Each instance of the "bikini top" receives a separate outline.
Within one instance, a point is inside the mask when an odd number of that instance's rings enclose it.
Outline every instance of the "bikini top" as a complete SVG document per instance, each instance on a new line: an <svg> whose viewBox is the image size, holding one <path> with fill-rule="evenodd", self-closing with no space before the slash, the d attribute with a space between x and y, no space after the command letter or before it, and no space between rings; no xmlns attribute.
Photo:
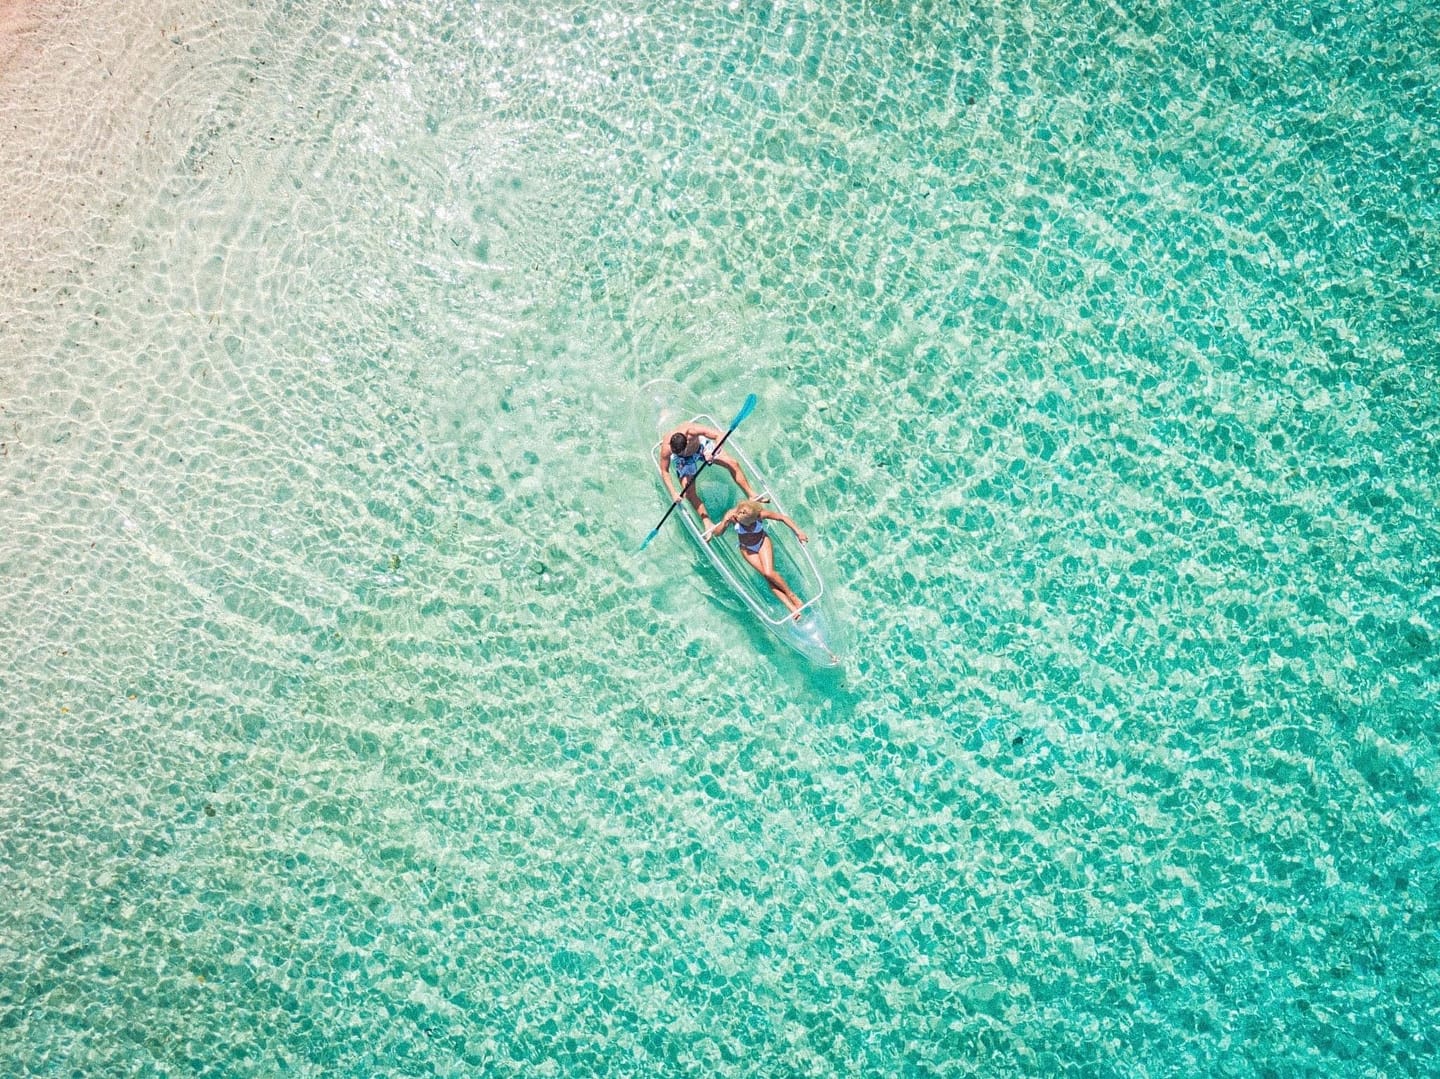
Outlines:
<svg viewBox="0 0 1440 1079"><path fill-rule="evenodd" d="M757 550L766 534L764 518L757 518L753 525L747 526L737 519L734 524L741 547Z"/></svg>

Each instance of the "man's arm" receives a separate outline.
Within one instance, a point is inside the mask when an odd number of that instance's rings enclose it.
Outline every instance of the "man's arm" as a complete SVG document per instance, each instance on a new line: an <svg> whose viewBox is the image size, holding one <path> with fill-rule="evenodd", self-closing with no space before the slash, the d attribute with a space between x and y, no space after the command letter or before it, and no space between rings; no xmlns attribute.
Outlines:
<svg viewBox="0 0 1440 1079"><path fill-rule="evenodd" d="M689 424L685 430L688 435L695 435L709 440L713 443L717 443L724 437L724 433L718 430L698 424Z"/></svg>
<svg viewBox="0 0 1440 1079"><path fill-rule="evenodd" d="M672 455L668 445L662 442L659 458L659 468L662 479L673 500L678 500L680 495L675 486L671 474L670 466Z"/></svg>

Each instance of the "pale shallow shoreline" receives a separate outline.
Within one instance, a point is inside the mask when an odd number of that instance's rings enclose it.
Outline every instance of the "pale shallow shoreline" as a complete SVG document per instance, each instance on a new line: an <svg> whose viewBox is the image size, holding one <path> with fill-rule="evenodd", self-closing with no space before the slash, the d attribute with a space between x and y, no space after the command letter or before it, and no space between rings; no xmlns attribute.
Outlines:
<svg viewBox="0 0 1440 1079"><path fill-rule="evenodd" d="M24 59L23 52L34 30L41 24L40 5L22 0L0 0L0 81L14 65L23 69Z"/></svg>
<svg viewBox="0 0 1440 1079"><path fill-rule="evenodd" d="M0 366L0 399L30 364L50 353L70 313L66 300L110 252L126 226L143 209L135 201L153 199L160 183L183 153L226 84L224 61L247 47L270 4L247 5L229 0L163 0L143 5L126 0L0 0L0 205L0 338L8 355Z"/></svg>
<svg viewBox="0 0 1440 1079"><path fill-rule="evenodd" d="M37 289L66 230L59 226L87 202L87 162L109 156L110 147L85 135L92 122L106 129L113 127L114 112L124 107L125 95L120 87L108 94L96 94L97 71L104 65L103 54L85 32L79 5L65 0L0 0L0 196L8 210L0 219L0 298ZM89 5L93 25L104 26L117 7L107 0ZM86 55L96 58L93 66L80 60Z"/></svg>

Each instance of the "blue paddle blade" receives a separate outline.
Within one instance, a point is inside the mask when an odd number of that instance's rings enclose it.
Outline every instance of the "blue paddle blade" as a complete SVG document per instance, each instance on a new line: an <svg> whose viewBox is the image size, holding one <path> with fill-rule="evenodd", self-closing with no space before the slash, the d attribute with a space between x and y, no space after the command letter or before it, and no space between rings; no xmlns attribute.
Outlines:
<svg viewBox="0 0 1440 1079"><path fill-rule="evenodd" d="M747 397L735 417L730 426L731 431L739 425L753 410L757 403L757 397L754 393L750 393Z"/></svg>
<svg viewBox="0 0 1440 1079"><path fill-rule="evenodd" d="M651 530L649 534L645 538L640 546L639 550L643 551L659 533L659 529L658 527Z"/></svg>

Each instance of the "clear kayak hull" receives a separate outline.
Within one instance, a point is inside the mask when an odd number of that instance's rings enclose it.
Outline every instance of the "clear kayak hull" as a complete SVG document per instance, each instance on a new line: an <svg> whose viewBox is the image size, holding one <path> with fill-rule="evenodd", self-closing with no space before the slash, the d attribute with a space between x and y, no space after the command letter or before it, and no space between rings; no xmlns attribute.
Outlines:
<svg viewBox="0 0 1440 1079"><path fill-rule="evenodd" d="M788 527L771 521L767 530L772 542L776 569L803 603L797 619L774 594L759 573L745 561L733 530L707 544L698 516L687 499L672 513L749 616L762 625L773 636L819 666L839 666L843 651L821 574L806 544L800 544ZM706 413L678 383L662 380L649 383L643 388L649 402L656 440L650 450L650 465L662 510L669 507L672 498L659 473L660 441L681 424L694 421L724 432L727 421ZM717 521L743 496L726 470L714 464L701 471L697 487L712 520ZM763 473L743 449L738 432L727 440L722 451L739 462L757 493L770 495L770 507L795 519Z"/></svg>

